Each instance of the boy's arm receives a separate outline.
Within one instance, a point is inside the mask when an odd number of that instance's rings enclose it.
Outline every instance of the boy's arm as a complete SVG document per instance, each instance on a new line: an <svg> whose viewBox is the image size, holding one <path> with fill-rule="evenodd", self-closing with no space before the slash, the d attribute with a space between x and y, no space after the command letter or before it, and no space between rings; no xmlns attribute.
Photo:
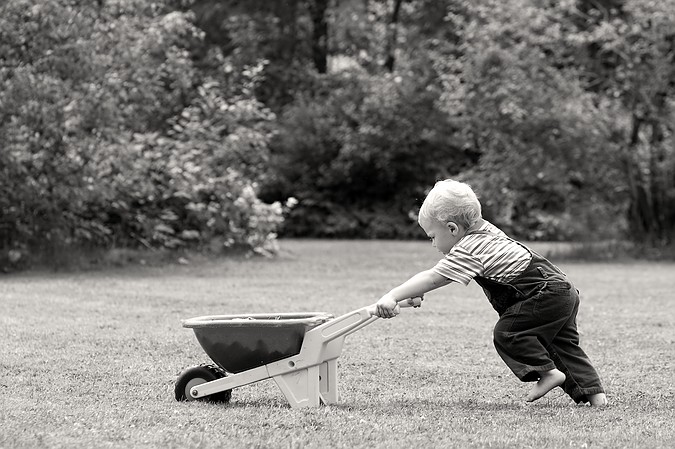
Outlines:
<svg viewBox="0 0 675 449"><path fill-rule="evenodd" d="M395 309L398 302L413 297L421 296L425 293L448 284L452 281L430 270L426 270L417 274L402 284L394 288L380 299L377 303L377 316L385 318L391 318L396 316Z"/></svg>

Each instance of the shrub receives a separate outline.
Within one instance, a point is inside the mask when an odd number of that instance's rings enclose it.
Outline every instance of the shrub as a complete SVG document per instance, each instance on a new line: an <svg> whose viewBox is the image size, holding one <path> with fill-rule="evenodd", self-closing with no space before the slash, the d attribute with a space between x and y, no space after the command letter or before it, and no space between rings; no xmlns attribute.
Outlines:
<svg viewBox="0 0 675 449"><path fill-rule="evenodd" d="M269 199L297 198L299 203L288 216L283 230L286 235L345 237L409 237L419 235L409 215L419 206L429 181L438 177L442 166L452 166L457 170L466 163L467 156L454 138L455 125L435 107L437 92L422 80L390 75L370 75L361 71L347 70L321 77L318 84L322 86L311 94L301 97L280 116L280 133L271 144L274 177L263 184L265 197Z"/></svg>
<svg viewBox="0 0 675 449"><path fill-rule="evenodd" d="M219 250L225 247L241 246L264 252L274 248L275 229L281 222L281 205L262 203L257 196L257 183L263 179L272 114L247 93L257 81L255 70L244 69L231 80L219 80L195 67L195 55L203 46L201 31L194 27L192 14L170 11L158 3L146 7L143 2L119 2L102 5L79 5L52 0L37 3L26 0L14 0L3 4L0 18L0 133L0 267L28 263L31 254L50 253L78 246L105 248L128 245L155 248L206 247ZM222 66L213 73L225 73L222 55L213 59Z"/></svg>

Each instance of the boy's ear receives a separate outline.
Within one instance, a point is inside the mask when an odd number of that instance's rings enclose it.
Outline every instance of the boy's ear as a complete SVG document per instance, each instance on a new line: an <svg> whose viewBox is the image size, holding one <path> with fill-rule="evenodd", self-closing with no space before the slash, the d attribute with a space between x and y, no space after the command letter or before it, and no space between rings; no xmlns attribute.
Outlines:
<svg viewBox="0 0 675 449"><path fill-rule="evenodd" d="M459 226L454 222L450 221L445 224L453 235L457 233L459 230Z"/></svg>

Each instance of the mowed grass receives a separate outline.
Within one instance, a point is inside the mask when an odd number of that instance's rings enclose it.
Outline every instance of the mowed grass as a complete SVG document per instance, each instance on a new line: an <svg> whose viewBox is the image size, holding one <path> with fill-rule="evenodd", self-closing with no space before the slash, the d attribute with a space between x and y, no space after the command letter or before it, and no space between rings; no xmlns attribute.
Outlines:
<svg viewBox="0 0 675 449"><path fill-rule="evenodd" d="M189 329L181 328L180 319L211 314L322 311L340 315L374 302L394 284L435 263L439 255L425 242L331 241L281 241L282 253L277 259L235 258L163 267L135 267L83 273L29 273L0 277L0 448L78 447L163 448L358 448L460 447L537 448L587 447L600 448L671 448L675 442L675 297L675 265L658 263L583 263L564 260L559 263L583 293L579 321L583 345L603 377L611 404L606 410L577 406L558 389L531 405L523 401L530 385L520 383L508 370L492 347L491 332L496 316L477 286L451 285L427 295L422 309L406 309L394 320L378 320L347 338L340 360L341 404L310 409L292 409L271 379L234 390L230 404L174 401L174 382L181 369L209 361Z"/></svg>

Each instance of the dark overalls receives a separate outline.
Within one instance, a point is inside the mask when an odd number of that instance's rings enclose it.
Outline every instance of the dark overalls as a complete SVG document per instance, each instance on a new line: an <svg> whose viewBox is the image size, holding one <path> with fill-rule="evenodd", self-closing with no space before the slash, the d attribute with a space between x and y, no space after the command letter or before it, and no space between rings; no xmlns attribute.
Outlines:
<svg viewBox="0 0 675 449"><path fill-rule="evenodd" d="M525 248L533 256L526 269L514 279L505 284L479 276L473 278L483 289L490 302L500 317L494 328L494 344L499 355L518 378L524 382L539 380L539 372L557 368L567 376L562 388L576 403L588 402L587 396L604 392L599 376L585 353L579 345L579 336L576 324L576 318L579 306L579 294L563 272L545 258L516 241L509 239ZM509 238L485 231L475 231L470 234L481 234L496 235L501 238Z"/></svg>

